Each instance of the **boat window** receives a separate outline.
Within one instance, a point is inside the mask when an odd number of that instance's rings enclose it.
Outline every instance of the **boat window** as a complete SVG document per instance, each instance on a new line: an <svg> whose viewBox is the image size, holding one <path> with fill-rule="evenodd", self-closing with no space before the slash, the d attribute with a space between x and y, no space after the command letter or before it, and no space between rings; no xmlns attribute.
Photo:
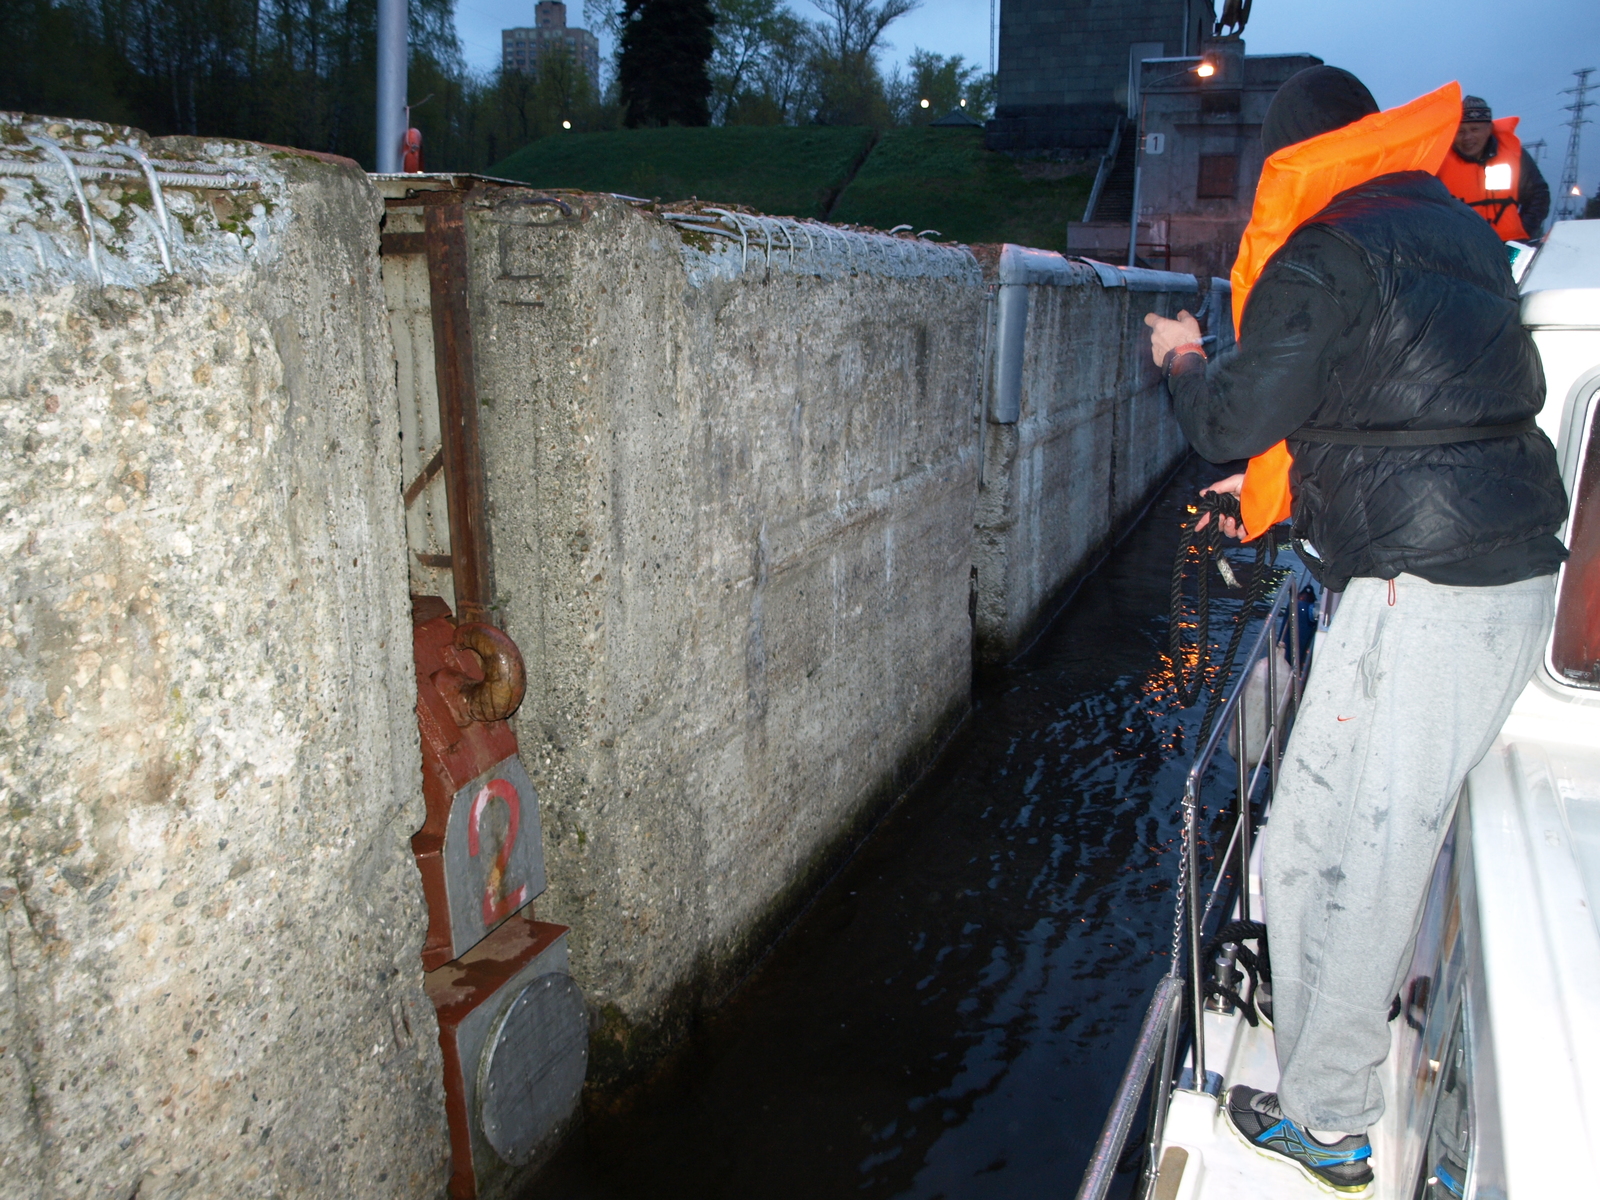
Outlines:
<svg viewBox="0 0 1600 1200"><path fill-rule="evenodd" d="M1594 393L1588 402L1582 455L1578 467L1567 541L1572 554L1561 571L1554 633L1550 651L1550 669L1559 680L1576 686L1600 689L1600 445L1597 440Z"/></svg>
<svg viewBox="0 0 1600 1200"><path fill-rule="evenodd" d="M1460 1200L1465 1196L1472 1159L1471 1063L1467 1048L1465 1006L1459 1005L1440 1061L1428 1065L1434 1070L1437 1088L1433 1115L1426 1140L1419 1182L1414 1194L1417 1200Z"/></svg>

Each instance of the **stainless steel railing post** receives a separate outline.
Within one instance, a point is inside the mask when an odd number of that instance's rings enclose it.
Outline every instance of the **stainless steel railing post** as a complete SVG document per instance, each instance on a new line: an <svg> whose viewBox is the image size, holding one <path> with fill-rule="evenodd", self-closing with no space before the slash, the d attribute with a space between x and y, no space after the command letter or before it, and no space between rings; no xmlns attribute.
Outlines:
<svg viewBox="0 0 1600 1200"><path fill-rule="evenodd" d="M1297 712L1299 701L1303 693L1303 673L1302 652L1298 613L1299 598L1297 593L1291 604L1290 636L1291 652L1291 683L1294 708Z"/></svg>
<svg viewBox="0 0 1600 1200"><path fill-rule="evenodd" d="M1236 711L1237 740L1239 747L1237 774L1238 817L1240 836L1240 875L1239 902L1240 920L1250 921L1249 873L1251 853L1251 819L1250 776L1246 746L1246 726L1244 706L1240 705Z"/></svg>
<svg viewBox="0 0 1600 1200"><path fill-rule="evenodd" d="M1268 668L1266 675L1267 693L1268 749L1270 756L1270 772L1269 795L1275 787L1278 776L1280 763L1279 717L1277 702L1278 682L1276 667L1279 656L1278 642L1275 634L1269 638L1267 658ZM1290 606L1287 610L1291 625L1294 622L1293 599L1291 594ZM1268 618L1269 624L1275 623L1277 603L1274 604Z"/></svg>
<svg viewBox="0 0 1600 1200"><path fill-rule="evenodd" d="M1186 869L1188 897L1189 961L1194 1021L1193 1047L1194 1075L1194 1091L1205 1094L1204 1019L1203 988L1201 978L1202 964L1200 954L1200 942L1202 913L1199 874L1198 843L1198 796L1191 794L1186 797L1185 821L1188 826L1188 865Z"/></svg>
<svg viewBox="0 0 1600 1200"><path fill-rule="evenodd" d="M1146 1167L1146 1177L1142 1195L1147 1200L1152 1196L1158 1180L1160 1161L1160 1150L1164 1137L1165 1125L1170 1105L1172 1084L1178 1043L1180 1008L1175 1002L1170 1007L1167 1018L1167 1028L1163 1039L1159 1073L1152 1082L1157 1094L1153 1102L1149 1144Z"/></svg>
<svg viewBox="0 0 1600 1200"><path fill-rule="evenodd" d="M1165 974L1159 982L1139 1032L1136 1042L1077 1195L1077 1200L1103 1200L1114 1178L1119 1157L1138 1109L1141 1094L1155 1064L1163 1041L1171 1038L1172 1015L1176 1012L1182 992L1182 980ZM1156 1078L1151 1085L1159 1090L1166 1088L1165 1078Z"/></svg>

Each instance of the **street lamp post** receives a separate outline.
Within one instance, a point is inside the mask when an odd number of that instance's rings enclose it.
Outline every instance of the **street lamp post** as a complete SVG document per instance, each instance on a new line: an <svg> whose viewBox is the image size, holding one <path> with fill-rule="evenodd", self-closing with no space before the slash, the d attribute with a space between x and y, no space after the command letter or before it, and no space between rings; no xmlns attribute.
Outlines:
<svg viewBox="0 0 1600 1200"><path fill-rule="evenodd" d="M408 40L408 0L377 0L376 148L375 167L378 173L399 173L402 168L403 141L407 124L406 104Z"/></svg>

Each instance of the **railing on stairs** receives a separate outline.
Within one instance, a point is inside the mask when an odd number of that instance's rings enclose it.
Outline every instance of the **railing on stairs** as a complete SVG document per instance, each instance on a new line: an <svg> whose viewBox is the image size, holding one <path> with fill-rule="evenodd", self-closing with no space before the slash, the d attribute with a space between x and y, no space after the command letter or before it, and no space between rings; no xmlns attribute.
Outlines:
<svg viewBox="0 0 1600 1200"><path fill-rule="evenodd" d="M1086 222L1094 220L1097 207L1105 186L1116 164L1123 133L1124 122L1119 120L1113 131L1108 148L1101 158L1082 219Z"/></svg>
<svg viewBox="0 0 1600 1200"><path fill-rule="evenodd" d="M1185 1051L1192 1051L1191 1090L1213 1095L1205 1065L1204 1026L1205 984L1200 953L1206 924L1223 890L1230 864L1237 863L1236 885L1241 919L1249 920L1249 865L1253 835L1252 803L1265 779L1265 803L1269 805L1278 774L1283 738L1297 708L1304 682L1296 598L1304 579L1290 571L1280 583L1250 650L1204 745L1197 754L1185 779L1180 859L1169 972L1159 981L1077 1194L1077 1200L1104 1200L1120 1167L1143 1094L1150 1091L1143 1173L1133 1195L1149 1200L1157 1188L1161 1141L1178 1061ZM1236 740L1236 814L1227 848L1216 860L1216 875L1203 899L1197 825L1202 781L1231 728ZM1266 660L1265 683L1264 726L1260 759L1251 765L1251 682L1257 665ZM1284 613L1289 655L1287 679L1272 664L1279 660L1277 626ZM1193 1030L1188 1047L1180 1046L1184 1003L1190 1004Z"/></svg>

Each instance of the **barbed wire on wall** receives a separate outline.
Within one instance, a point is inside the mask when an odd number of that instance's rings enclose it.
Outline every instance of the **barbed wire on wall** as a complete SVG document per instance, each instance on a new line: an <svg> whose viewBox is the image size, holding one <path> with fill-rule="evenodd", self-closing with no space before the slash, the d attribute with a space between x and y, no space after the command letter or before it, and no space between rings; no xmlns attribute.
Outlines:
<svg viewBox="0 0 1600 1200"><path fill-rule="evenodd" d="M817 221L765 216L706 206L692 211L666 211L659 216L684 232L702 235L704 243L684 242L691 286L701 286L712 278L731 278L752 269L834 278L863 274L900 278L944 278L975 285L981 283L981 268L965 246L932 242L921 236L896 236L886 233L858 230Z"/></svg>
<svg viewBox="0 0 1600 1200"><path fill-rule="evenodd" d="M225 222L202 200L206 195L261 192L268 182L253 162L247 166L233 146L207 146L208 157L189 159L151 159L133 130L94 122L43 122L13 119L2 122L6 136L0 140L0 180L29 180L32 186L0 187L0 288L28 288L48 278L57 285L77 281L99 286L137 286L188 271L236 268L258 234L272 224L263 205L243 201L250 211Z"/></svg>

